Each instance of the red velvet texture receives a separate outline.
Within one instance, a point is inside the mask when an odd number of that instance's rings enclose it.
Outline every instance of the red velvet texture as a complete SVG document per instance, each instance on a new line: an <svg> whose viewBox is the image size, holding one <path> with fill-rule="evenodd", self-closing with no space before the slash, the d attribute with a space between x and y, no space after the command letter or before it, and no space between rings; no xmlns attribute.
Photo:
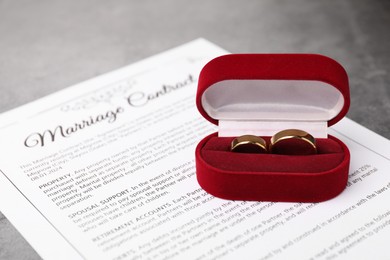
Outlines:
<svg viewBox="0 0 390 260"><path fill-rule="evenodd" d="M336 61L328 57L316 54L228 54L214 59L205 65L200 74L198 84L196 103L199 111L206 119L215 124L219 124L217 120L209 116L204 110L201 103L201 98L205 90L210 86L220 81L238 79L249 80L253 79L276 80L292 80L321 81L329 84L338 89L342 94L344 98L344 107L337 116L328 122L329 126L334 124L344 117L349 109L350 99L348 77L343 67Z"/></svg>
<svg viewBox="0 0 390 260"><path fill-rule="evenodd" d="M318 153L313 155L289 155L230 153L230 142L234 138L220 137L215 133L203 139L196 148L196 161L197 179L202 188L211 194L221 198L234 200L272 201L295 202L319 202L333 198L343 191L347 184L350 158L349 150L341 141L331 135L324 139L317 139L317 145ZM204 91L210 86L220 81L226 80L239 79L291 80L322 81L338 89L344 97L344 107L337 116L329 121L327 125L332 125L344 117L348 110L350 103L348 77L342 66L335 61L325 56L314 54L230 54L212 59L200 72L196 102L199 111L208 120L215 124L219 124L217 120L209 116L203 108L201 102ZM265 137L268 143L270 137Z"/></svg>
<svg viewBox="0 0 390 260"><path fill-rule="evenodd" d="M235 153L230 151L230 143L233 138L228 137L222 138L215 133L201 140L196 149L196 156L197 178L201 187L211 194L221 198L233 200L273 201L296 202L320 202L334 197L340 193L346 186L348 175L350 156L348 148L339 140L331 135L328 139L317 139L317 145L318 153L314 155L286 155L264 154Z"/></svg>

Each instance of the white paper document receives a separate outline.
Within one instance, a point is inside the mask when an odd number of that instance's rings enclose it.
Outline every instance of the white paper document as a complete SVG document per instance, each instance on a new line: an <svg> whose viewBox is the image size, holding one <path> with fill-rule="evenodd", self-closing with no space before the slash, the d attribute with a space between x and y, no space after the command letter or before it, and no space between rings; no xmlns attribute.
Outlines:
<svg viewBox="0 0 390 260"><path fill-rule="evenodd" d="M195 145L204 137L218 128L200 116L195 105L197 78L201 69L209 60L227 52L204 40L200 39L172 50L69 88L6 113L0 115L0 209L40 255L45 259L245 259L267 260L272 259L390 259L388 244L390 232L390 141L347 119L342 120L328 131L341 140L350 148L351 160L348 187L337 198L321 203L286 203L231 201L216 198L203 191L197 182L194 160Z"/></svg>

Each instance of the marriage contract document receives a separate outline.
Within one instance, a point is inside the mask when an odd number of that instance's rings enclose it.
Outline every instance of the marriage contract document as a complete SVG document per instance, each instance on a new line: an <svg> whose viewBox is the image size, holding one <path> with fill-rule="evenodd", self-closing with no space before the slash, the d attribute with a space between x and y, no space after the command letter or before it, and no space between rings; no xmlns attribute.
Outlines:
<svg viewBox="0 0 390 260"><path fill-rule="evenodd" d="M148 59L74 86L1 115L0 120L0 209L27 240L44 259L254 259L258 260L279 259L390 259L389 239L390 233L390 142L348 119L343 120L328 130L350 148L352 158L347 189L335 198L321 203L288 203L229 201L216 198L203 191L197 183L194 162L195 145L207 134L216 131L216 127L201 117L194 105L198 73L209 60L227 52L205 40L199 39Z"/></svg>

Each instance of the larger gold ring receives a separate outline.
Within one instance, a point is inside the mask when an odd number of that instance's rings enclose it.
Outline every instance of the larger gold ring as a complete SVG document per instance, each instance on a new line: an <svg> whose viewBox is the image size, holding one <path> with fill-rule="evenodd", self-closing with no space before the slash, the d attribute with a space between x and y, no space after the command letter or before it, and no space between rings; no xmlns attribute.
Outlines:
<svg viewBox="0 0 390 260"><path fill-rule="evenodd" d="M309 155L317 153L316 141L314 137L308 133L302 130L294 129L289 129L278 132L275 135L271 137L270 146L269 148L271 152L275 154L296 155Z"/></svg>
<svg viewBox="0 0 390 260"><path fill-rule="evenodd" d="M244 135L233 139L231 143L231 152L248 153L266 153L267 151L267 147L266 143L264 139L260 137L252 135Z"/></svg>

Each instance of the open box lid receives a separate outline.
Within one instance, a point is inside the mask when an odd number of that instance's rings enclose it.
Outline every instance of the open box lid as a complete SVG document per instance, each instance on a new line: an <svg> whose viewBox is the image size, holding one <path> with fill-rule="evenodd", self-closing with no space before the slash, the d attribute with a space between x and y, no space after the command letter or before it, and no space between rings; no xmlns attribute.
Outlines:
<svg viewBox="0 0 390 260"><path fill-rule="evenodd" d="M315 54L230 54L215 58L205 65L200 74L196 101L198 109L203 116L212 123L219 125L219 136L235 136L244 134L271 135L280 130L291 128L299 128L309 132L317 138L327 138L327 127L336 123L346 115L350 104L348 77L343 67L334 60L324 56Z"/></svg>

